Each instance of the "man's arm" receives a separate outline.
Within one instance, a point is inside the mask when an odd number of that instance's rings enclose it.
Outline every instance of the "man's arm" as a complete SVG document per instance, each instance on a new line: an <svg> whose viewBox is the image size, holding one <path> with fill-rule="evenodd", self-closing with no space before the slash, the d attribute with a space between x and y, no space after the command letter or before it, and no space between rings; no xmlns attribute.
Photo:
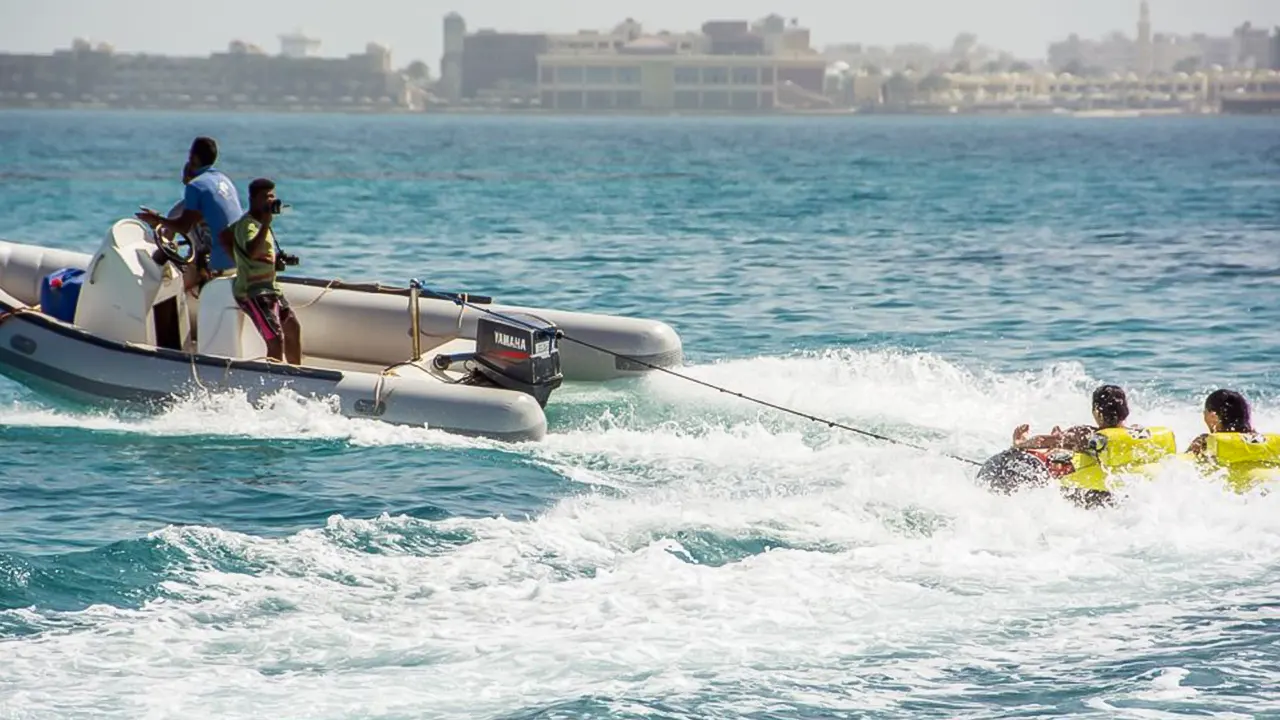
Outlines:
<svg viewBox="0 0 1280 720"><path fill-rule="evenodd" d="M1023 425L1015 430L1013 441L1013 446L1018 449L1034 449L1038 450L1057 449L1066 449L1074 451L1080 451L1088 448L1088 442L1094 431L1090 426L1076 426L1064 431L1057 427L1049 434L1034 436L1028 436L1029 426Z"/></svg>
<svg viewBox="0 0 1280 720"><path fill-rule="evenodd" d="M1063 434L1061 447L1077 452L1082 452L1089 449L1091 440L1096 432L1096 428L1089 426L1076 426L1071 428Z"/></svg>
<svg viewBox="0 0 1280 720"><path fill-rule="evenodd" d="M267 245L270 234L271 215L268 215L267 221L261 222L257 232L246 244L245 250L247 255L252 258L259 259L266 255L268 249Z"/></svg>
<svg viewBox="0 0 1280 720"><path fill-rule="evenodd" d="M1188 447L1186 453L1203 456L1206 450L1208 434L1202 434L1195 438Z"/></svg>
<svg viewBox="0 0 1280 720"><path fill-rule="evenodd" d="M1062 447L1062 435L1047 434L1028 437L1014 441L1014 447L1018 449L1038 450L1043 449L1056 449Z"/></svg>
<svg viewBox="0 0 1280 720"><path fill-rule="evenodd" d="M235 231L236 223L232 223L225 228L219 235L217 239L221 247L228 257L234 259L236 255L234 247L235 243Z"/></svg>
<svg viewBox="0 0 1280 720"><path fill-rule="evenodd" d="M181 215L174 217L164 217L152 210L142 210L135 214L137 218L157 229L162 226L179 233L186 234L204 217L199 211L184 208Z"/></svg>
<svg viewBox="0 0 1280 720"><path fill-rule="evenodd" d="M202 213L198 210L184 209L183 214L174 219L162 218L161 223L179 233L184 234L188 234L197 223L203 219Z"/></svg>
<svg viewBox="0 0 1280 720"><path fill-rule="evenodd" d="M182 213L176 217L166 218L151 210L147 209L135 214L138 218L158 229L162 227L184 235L188 234L195 225L202 220L203 216L199 209L200 205L200 191L191 185L187 185L184 192Z"/></svg>

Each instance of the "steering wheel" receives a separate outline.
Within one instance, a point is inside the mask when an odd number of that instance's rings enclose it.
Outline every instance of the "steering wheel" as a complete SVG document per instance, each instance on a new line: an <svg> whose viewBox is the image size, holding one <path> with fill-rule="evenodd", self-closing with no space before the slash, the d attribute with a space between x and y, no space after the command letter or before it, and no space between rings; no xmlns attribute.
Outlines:
<svg viewBox="0 0 1280 720"><path fill-rule="evenodd" d="M158 227L153 230L153 240L159 250L169 262L180 268L184 268L194 259L195 253L194 244L186 235L174 232L174 239L167 239L161 233ZM181 251L185 245L186 252Z"/></svg>

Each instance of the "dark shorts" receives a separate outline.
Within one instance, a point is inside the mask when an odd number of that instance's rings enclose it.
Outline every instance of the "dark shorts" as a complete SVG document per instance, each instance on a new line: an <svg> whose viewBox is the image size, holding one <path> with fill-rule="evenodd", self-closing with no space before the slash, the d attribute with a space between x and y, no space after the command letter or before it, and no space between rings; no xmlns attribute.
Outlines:
<svg viewBox="0 0 1280 720"><path fill-rule="evenodd" d="M251 320L265 342L269 343L275 340L282 340L284 335L283 324L293 313L286 299L281 295L270 293L256 295L237 300L240 307Z"/></svg>

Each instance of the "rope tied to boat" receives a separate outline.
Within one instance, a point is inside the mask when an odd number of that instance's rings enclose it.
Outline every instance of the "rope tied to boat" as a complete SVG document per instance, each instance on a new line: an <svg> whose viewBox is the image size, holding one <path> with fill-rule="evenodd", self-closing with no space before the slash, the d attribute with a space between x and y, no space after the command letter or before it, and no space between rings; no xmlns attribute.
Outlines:
<svg viewBox="0 0 1280 720"><path fill-rule="evenodd" d="M30 306L20 305L13 308L0 314L0 325L6 321L21 314L36 313L40 313L40 304Z"/></svg>
<svg viewBox="0 0 1280 720"><path fill-rule="evenodd" d="M416 361L410 360L396 363L383 368L379 373L374 389L374 400L373 405L374 409L381 405L383 398L382 393L386 377L399 376L394 374L394 371L402 367L412 367L420 370L428 375L432 374L430 370L424 367Z"/></svg>
<svg viewBox="0 0 1280 720"><path fill-rule="evenodd" d="M208 388L203 383L199 375L196 361L197 353L194 351L190 351L188 355L190 362L190 367L193 379L197 387L206 394L210 392Z"/></svg>
<svg viewBox="0 0 1280 720"><path fill-rule="evenodd" d="M783 406L692 377L635 357L613 351L593 343L570 336L557 327L556 337L631 363L656 371L729 395L836 429L842 430L880 441L929 453L936 453L947 458L976 467L981 467L982 463L965 457L932 449L919 445ZM419 280L415 279L410 282L419 292L436 298L453 302L464 308L469 307L507 322L537 330L541 329L526 322L469 302L464 295L437 292L423 286Z"/></svg>
<svg viewBox="0 0 1280 720"><path fill-rule="evenodd" d="M339 278L335 278L326 284L320 293L313 299L303 304L295 306L291 306L293 310L298 310L307 308L317 303L334 288L344 282Z"/></svg>

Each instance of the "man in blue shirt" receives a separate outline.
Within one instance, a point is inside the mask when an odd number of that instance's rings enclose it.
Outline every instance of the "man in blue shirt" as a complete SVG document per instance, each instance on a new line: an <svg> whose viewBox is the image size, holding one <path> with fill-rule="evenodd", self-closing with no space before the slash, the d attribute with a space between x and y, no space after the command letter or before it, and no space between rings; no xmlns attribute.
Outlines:
<svg viewBox="0 0 1280 720"><path fill-rule="evenodd" d="M243 212L235 186L228 177L213 166L217 159L218 149L215 139L201 136L195 139L190 148L188 160L191 178L185 189L182 214L174 218L165 218L150 210L139 212L136 216L159 230L181 233L194 240L197 271L206 267L211 275L221 275L235 269L235 262L218 243L212 242L227 226L241 217Z"/></svg>

